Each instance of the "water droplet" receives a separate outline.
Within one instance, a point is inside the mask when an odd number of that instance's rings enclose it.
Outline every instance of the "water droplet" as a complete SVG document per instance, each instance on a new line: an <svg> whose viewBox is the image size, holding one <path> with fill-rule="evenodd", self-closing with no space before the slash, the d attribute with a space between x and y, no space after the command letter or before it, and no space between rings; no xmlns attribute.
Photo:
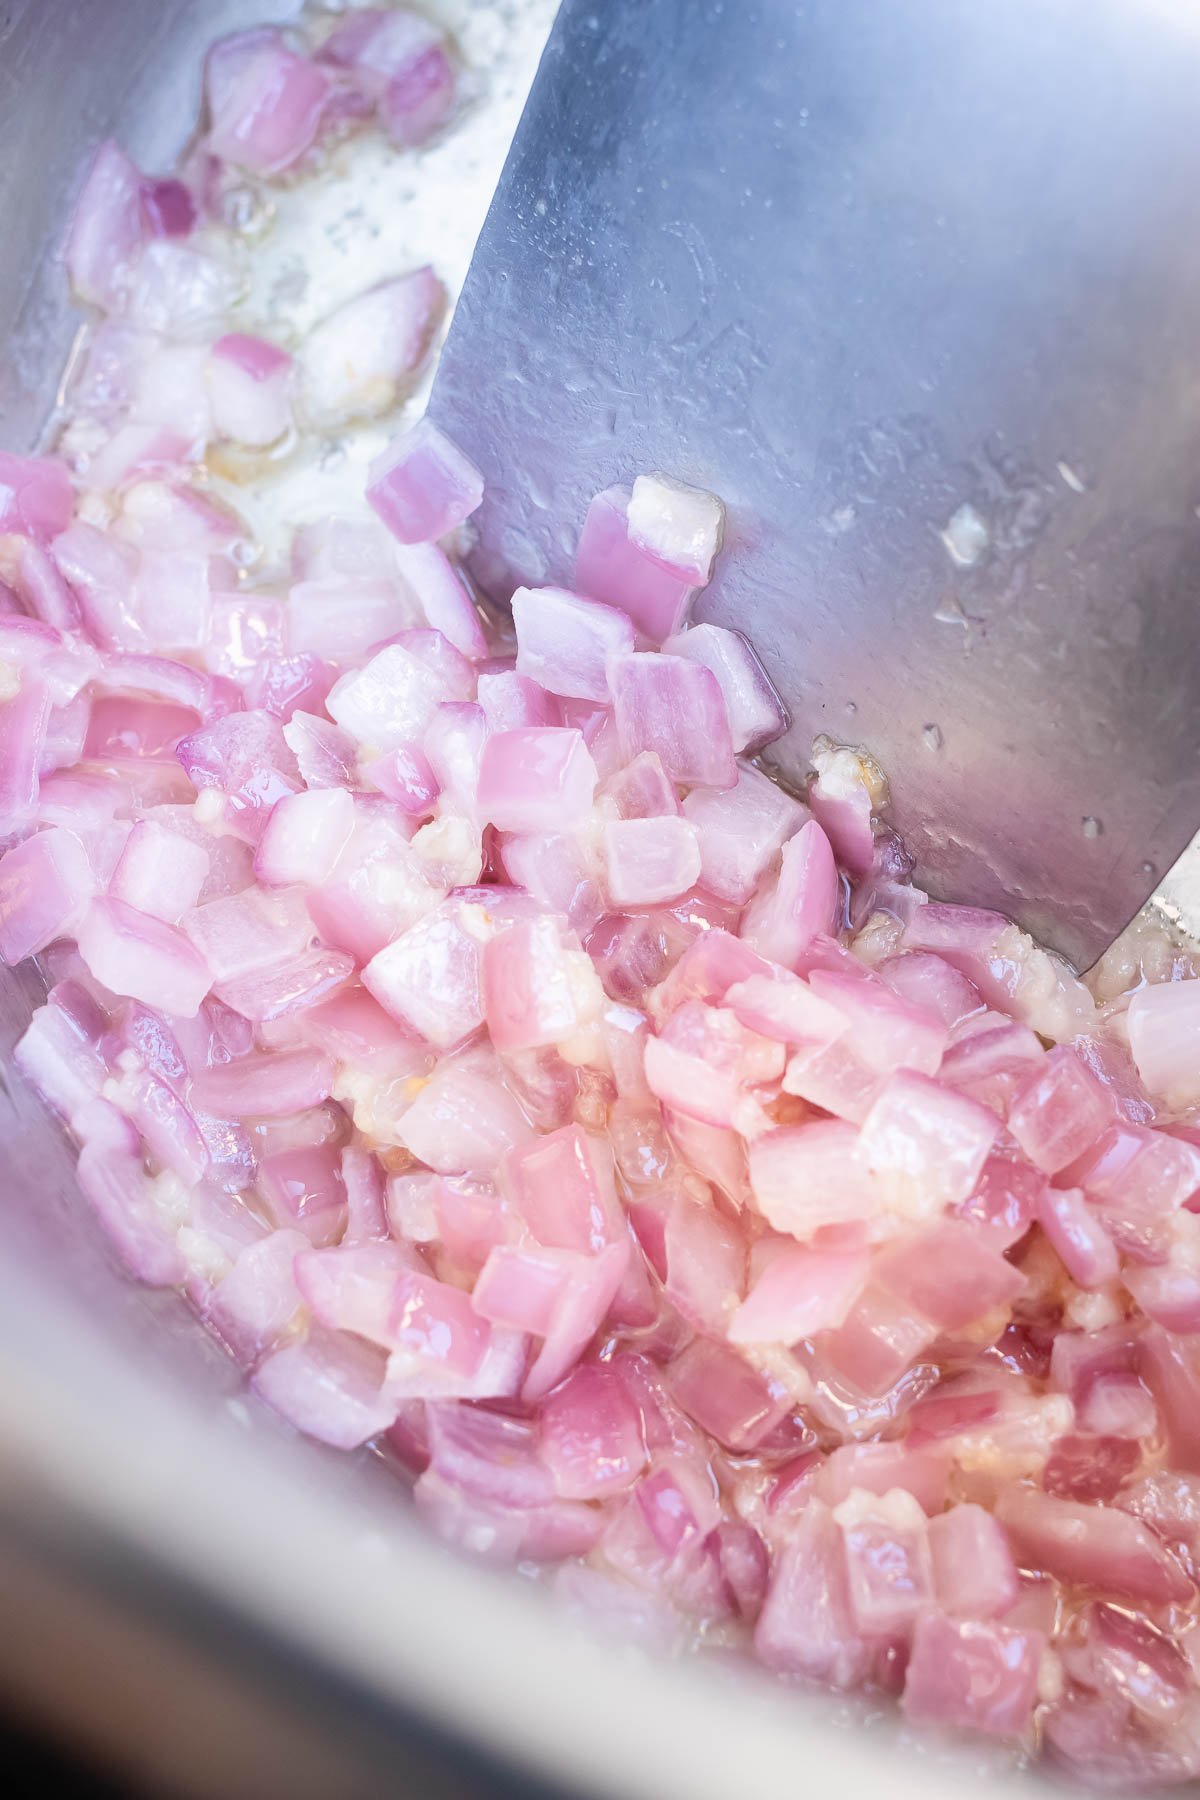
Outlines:
<svg viewBox="0 0 1200 1800"><path fill-rule="evenodd" d="M1157 872L1155 865L1152 861L1146 860L1140 866L1140 873L1147 878L1151 878L1155 877Z"/></svg>
<svg viewBox="0 0 1200 1800"><path fill-rule="evenodd" d="M944 743L944 737L940 727L935 723L925 724L923 731L923 741L927 749L935 752L941 749Z"/></svg>
<svg viewBox="0 0 1200 1800"><path fill-rule="evenodd" d="M851 716L856 715L858 709L857 704L851 700L846 702L845 709L846 713Z"/></svg>
<svg viewBox="0 0 1200 1800"><path fill-rule="evenodd" d="M969 620L956 594L946 594L940 601L933 614L935 621L960 626L965 630L969 629Z"/></svg>
<svg viewBox="0 0 1200 1800"><path fill-rule="evenodd" d="M1058 473L1066 485L1077 494L1084 494L1086 490L1086 484L1080 475L1065 461L1059 460L1056 466Z"/></svg>
<svg viewBox="0 0 1200 1800"><path fill-rule="evenodd" d="M1089 815L1083 818L1081 823L1083 835L1087 838L1093 840L1098 838L1102 835L1104 827L1102 822L1097 816Z"/></svg>
<svg viewBox="0 0 1200 1800"><path fill-rule="evenodd" d="M972 567L981 559L990 544L990 534L987 524L972 505L964 503L954 513L940 534L941 540L953 561L961 567Z"/></svg>

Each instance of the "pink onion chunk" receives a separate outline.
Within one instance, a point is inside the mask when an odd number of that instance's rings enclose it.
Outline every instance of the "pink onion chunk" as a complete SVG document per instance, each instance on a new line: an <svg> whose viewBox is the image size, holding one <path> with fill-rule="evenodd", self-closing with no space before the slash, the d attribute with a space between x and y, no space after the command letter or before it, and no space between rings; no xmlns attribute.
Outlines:
<svg viewBox="0 0 1200 1800"><path fill-rule="evenodd" d="M686 657L707 667L715 677L724 697L735 753L755 753L787 730L788 716L756 653L742 633L703 623L664 642L664 653Z"/></svg>
<svg viewBox="0 0 1200 1800"><path fill-rule="evenodd" d="M307 1248L307 1239L299 1232L278 1229L242 1250L231 1268L215 1286L204 1307L204 1317L244 1366L250 1367L288 1331L303 1304L293 1275L297 1254Z"/></svg>
<svg viewBox="0 0 1200 1800"><path fill-rule="evenodd" d="M178 923L184 914L196 905L210 870L210 859L203 846L147 818L136 823L126 840L109 885L110 896L174 925Z"/></svg>
<svg viewBox="0 0 1200 1800"><path fill-rule="evenodd" d="M686 1115L716 1126L736 1126L747 1087L779 1079L785 1062L782 1047L745 1029L731 1011L689 1000L672 1015L660 1037L649 1040L646 1050L646 1077L651 1089L663 1103Z"/></svg>
<svg viewBox="0 0 1200 1800"><path fill-rule="evenodd" d="M626 614L558 588L519 588L513 595L512 606L517 635L517 671L555 694L606 703L610 697L606 669L608 657L633 651L634 630Z"/></svg>
<svg viewBox="0 0 1200 1800"><path fill-rule="evenodd" d="M0 857L0 960L12 967L78 926L93 892L93 878L86 850L75 833L53 826L14 846Z"/></svg>
<svg viewBox="0 0 1200 1800"><path fill-rule="evenodd" d="M263 448L281 439L291 420L289 398L292 358L266 340L241 333L229 333L214 343L205 374L214 427L219 435L250 447Z"/></svg>
<svg viewBox="0 0 1200 1800"><path fill-rule="evenodd" d="M865 1251L820 1251L797 1247L774 1256L730 1322L728 1334L733 1343L792 1343L841 1324L866 1278L870 1260Z"/></svg>
<svg viewBox="0 0 1200 1800"><path fill-rule="evenodd" d="M211 972L188 940L174 927L117 899L95 899L81 921L78 932L79 951L92 974L114 994L124 994L185 1018L194 1018L212 983Z"/></svg>
<svg viewBox="0 0 1200 1800"><path fill-rule="evenodd" d="M540 1453L552 1476L557 1491L563 1498L587 1500L601 1498L630 1487L644 1467L646 1455L639 1412L619 1378L605 1364L581 1365L548 1397L541 1416Z"/></svg>
<svg viewBox="0 0 1200 1800"><path fill-rule="evenodd" d="M483 1024L481 926L471 929L469 915L461 902L449 901L426 916L377 954L363 970L364 984L385 1009L441 1049L447 1049L469 1037Z"/></svg>
<svg viewBox="0 0 1200 1800"><path fill-rule="evenodd" d="M701 873L701 858L696 829L686 818L615 819L606 826L604 841L607 891L612 904L620 908L659 904L679 898L693 887Z"/></svg>
<svg viewBox="0 0 1200 1800"><path fill-rule="evenodd" d="M395 441L371 464L366 493L369 503L396 539L406 545L430 543L448 534L480 506L483 495L483 482L478 470L427 418Z"/></svg>
<svg viewBox="0 0 1200 1800"><path fill-rule="evenodd" d="M1055 1174L1088 1150L1110 1123L1114 1112L1111 1101L1072 1050L1062 1045L1051 1052L1029 1082L1020 1091L1008 1113L1008 1128L1030 1160L1047 1174Z"/></svg>
<svg viewBox="0 0 1200 1800"><path fill-rule="evenodd" d="M803 807L753 767L739 766L735 787L724 791L702 788L693 789L684 799L683 814L697 832L700 859L699 882L709 893L738 906L750 901L758 884L787 839L798 831L806 819ZM833 918L833 903L821 921L821 929L827 929Z"/></svg>
<svg viewBox="0 0 1200 1800"><path fill-rule="evenodd" d="M304 1341L284 1345L268 1354L259 1365L251 1383L256 1394L289 1423L306 1434L341 1449L354 1449L391 1425L397 1408L383 1393L385 1365L382 1353L348 1334L311 1330Z"/></svg>
<svg viewBox="0 0 1200 1800"><path fill-rule="evenodd" d="M953 1094L922 1074L902 1070L892 1075L864 1122L858 1146L859 1157L898 1209L920 1217L965 1200L973 1189L998 1133L998 1121L987 1109Z"/></svg>
<svg viewBox="0 0 1200 1800"><path fill-rule="evenodd" d="M208 143L213 153L257 175L273 175L293 165L313 144L330 89L329 76L313 63L289 50L277 33L257 30L224 40L211 54L206 92L212 115Z"/></svg>
<svg viewBox="0 0 1200 1800"><path fill-rule="evenodd" d="M491 1173L507 1152L530 1140L535 1134L513 1096L497 1079L497 1070L485 1060L463 1057L444 1063L421 1090L401 1120L401 1138L413 1155L441 1174Z"/></svg>
<svg viewBox="0 0 1200 1800"><path fill-rule="evenodd" d="M808 1125L778 1128L755 1139L750 1148L750 1181L757 1207L776 1229L806 1241L823 1228L870 1218L878 1209L880 1192L858 1152L858 1131L841 1120L820 1120Z"/></svg>
<svg viewBox="0 0 1200 1800"><path fill-rule="evenodd" d="M905 1682L903 1702L905 1712L913 1720L1002 1735L1015 1735L1026 1727L1036 1700L1038 1673L1044 1641L1039 1633L1016 1631L994 1622L957 1622L932 1612L917 1622Z"/></svg>
<svg viewBox="0 0 1200 1800"><path fill-rule="evenodd" d="M1104 1508L1088 1507L1026 1489L1014 1488L1001 1495L996 1512L1018 1556L1027 1564L1064 1579L1151 1605L1186 1601L1194 1590L1183 1569L1144 1525L1122 1513Z"/></svg>
<svg viewBox="0 0 1200 1800"><path fill-rule="evenodd" d="M22 458L0 451L0 535L14 534L43 543L65 530L71 519L74 502L69 476L64 466L53 458Z"/></svg>
<svg viewBox="0 0 1200 1800"><path fill-rule="evenodd" d="M526 833L582 822L590 808L596 785L596 769L580 732L561 728L501 730L486 741L479 772L478 803L481 812L498 830Z"/></svg>
<svg viewBox="0 0 1200 1800"><path fill-rule="evenodd" d="M920 1506L906 1491L897 1489L882 1497L853 1492L833 1513L841 1529L846 1559L851 1614L857 1631L870 1638L906 1636L932 1601L933 1581L927 1522Z"/></svg>
<svg viewBox="0 0 1200 1800"><path fill-rule="evenodd" d="M1017 1269L967 1225L948 1218L885 1249L875 1263L875 1278L883 1287L944 1330L960 1329L998 1307L1008 1306L1024 1289L1026 1280Z"/></svg>
<svg viewBox="0 0 1200 1800"><path fill-rule="evenodd" d="M720 687L710 670L685 658L648 653L622 653L609 659L608 678L622 753L627 759L644 750L656 751L670 776L684 785L728 789L737 779L728 715Z"/></svg>
<svg viewBox="0 0 1200 1800"><path fill-rule="evenodd" d="M529 921L517 921L491 938L483 953L483 1008L492 1042L502 1052L526 1051L550 1046L570 1037L578 1022L572 971L573 955L563 945L561 930L553 917L545 917Z"/></svg>
<svg viewBox="0 0 1200 1800"><path fill-rule="evenodd" d="M772 1668L828 1682L835 1687L854 1688L864 1679L869 1665L869 1650L854 1628L841 1536L827 1508L814 1500L804 1510L773 1565L764 1606L755 1633L755 1649L760 1658Z"/></svg>
<svg viewBox="0 0 1200 1800"><path fill-rule="evenodd" d="M591 503L579 542L574 581L580 593L626 612L641 634L658 644L681 629L696 589L695 576L663 565L629 537L627 516L629 491L616 488L601 493Z"/></svg>

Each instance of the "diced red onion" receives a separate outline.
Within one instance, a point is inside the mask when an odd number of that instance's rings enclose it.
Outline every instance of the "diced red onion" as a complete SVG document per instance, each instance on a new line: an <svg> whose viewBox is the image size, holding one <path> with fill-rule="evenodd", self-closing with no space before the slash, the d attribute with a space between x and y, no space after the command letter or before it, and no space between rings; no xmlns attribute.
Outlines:
<svg viewBox="0 0 1200 1800"><path fill-rule="evenodd" d="M705 1006L699 1001L688 1001L674 1012L660 1035L647 1043L645 1068L648 1084L662 1103L683 1114L716 1126L737 1126L746 1087L778 1078L785 1058L781 1047L743 1027L730 1010Z"/></svg>
<svg viewBox="0 0 1200 1800"><path fill-rule="evenodd" d="M839 900L839 878L829 842L819 823L812 819L784 844L779 875L755 899L742 922L742 937L763 955L791 969L817 936L831 931Z"/></svg>
<svg viewBox="0 0 1200 1800"><path fill-rule="evenodd" d="M472 928L468 911L461 902L449 901L420 920L377 954L363 970L364 984L385 1009L441 1049L447 1049L468 1037L483 1024L482 975L482 927Z"/></svg>
<svg viewBox="0 0 1200 1800"><path fill-rule="evenodd" d="M429 544L455 528L480 506L483 495L482 477L467 457L426 418L408 432L397 438L371 464L365 497L400 544Z"/></svg>
<svg viewBox="0 0 1200 1800"><path fill-rule="evenodd" d="M110 896L170 924L178 924L184 913L195 907L211 866L207 852L198 844L146 818L135 823L125 843L109 885Z"/></svg>
<svg viewBox="0 0 1200 1800"><path fill-rule="evenodd" d="M81 300L115 311L123 297L131 268L143 243L142 180L140 173L114 141L106 140L96 152L75 205L65 248L65 259L73 289Z"/></svg>
<svg viewBox="0 0 1200 1800"><path fill-rule="evenodd" d="M660 904L678 898L692 888L701 874L701 856L696 828L685 818L619 819L608 823L604 835L606 886L610 902L621 908Z"/></svg>
<svg viewBox="0 0 1200 1800"><path fill-rule="evenodd" d="M330 691L325 705L331 716L342 729L359 742L385 752L420 738L440 701L459 698L412 645L395 641L382 649L363 666L341 677Z"/></svg>
<svg viewBox="0 0 1200 1800"><path fill-rule="evenodd" d="M312 929L302 898L294 890L278 894L257 888L248 889L209 901L184 917L183 928L219 983L241 977L298 954L308 947Z"/></svg>
<svg viewBox="0 0 1200 1800"><path fill-rule="evenodd" d="M243 1017L265 1027L303 1013L319 1004L351 980L355 972L354 959L341 952L315 947L299 954L217 983L214 990L224 1004Z"/></svg>
<svg viewBox="0 0 1200 1800"><path fill-rule="evenodd" d="M1200 982L1190 980L1144 987L1131 997L1127 1014L1130 1046L1139 1076L1151 1094L1180 1109L1200 1101Z"/></svg>
<svg viewBox="0 0 1200 1800"><path fill-rule="evenodd" d="M739 906L749 901L776 854L805 822L804 807L753 767L740 765L735 786L725 791L697 788L685 796L683 814L697 831L700 854L700 883L708 892Z"/></svg>
<svg viewBox="0 0 1200 1800"><path fill-rule="evenodd" d="M318 1104L330 1095L334 1069L326 1055L306 1048L245 1057L211 1069L195 1078L193 1088L194 1099L206 1110L226 1118L284 1117Z"/></svg>
<svg viewBox="0 0 1200 1800"><path fill-rule="evenodd" d="M787 730L788 715L758 656L742 633L702 623L670 638L663 646L665 653L684 656L705 666L714 674L724 698L734 750L737 754L757 752Z"/></svg>
<svg viewBox="0 0 1200 1800"><path fill-rule="evenodd" d="M550 916L528 921L518 921L489 939L483 952L483 1010L493 1044L502 1052L529 1050L558 1043L570 1036L577 1026L576 984L572 969L572 953L565 949L557 922Z"/></svg>
<svg viewBox="0 0 1200 1800"><path fill-rule="evenodd" d="M186 1268L176 1240L181 1218L172 1218L161 1192L164 1178L147 1175L140 1157L119 1149L94 1148L85 1144L78 1159L77 1175L80 1188L125 1265L140 1280L152 1286L172 1286L182 1280Z"/></svg>
<svg viewBox="0 0 1200 1800"><path fill-rule="evenodd" d="M1089 1206L1082 1190L1047 1186L1040 1197L1037 1213L1038 1220L1072 1278L1084 1288L1102 1287L1116 1279L1119 1265L1116 1249L1097 1211Z"/></svg>
<svg viewBox="0 0 1200 1800"><path fill-rule="evenodd" d="M76 929L95 889L85 845L73 832L53 826L8 849L0 858L0 959L11 967L46 947L53 940Z"/></svg>
<svg viewBox="0 0 1200 1800"><path fill-rule="evenodd" d="M428 625L441 633L465 656L477 661L487 655L487 643L476 607L460 573L436 544L393 544L393 556L404 583L419 603Z"/></svg>
<svg viewBox="0 0 1200 1800"><path fill-rule="evenodd" d="M498 731L487 739L480 766L478 803L481 814L499 830L526 833L571 826L584 818L590 808L596 785L596 768L579 731L553 727Z"/></svg>
<svg viewBox="0 0 1200 1800"><path fill-rule="evenodd" d="M0 535L9 534L26 537L37 543L44 543L62 533L70 522L75 502L69 476L62 462L50 457L21 457L0 451Z"/></svg>
<svg viewBox="0 0 1200 1800"><path fill-rule="evenodd" d="M563 1498L587 1500L603 1498L632 1486L644 1466L646 1455L639 1413L620 1379L604 1364L580 1365L547 1399L540 1418L540 1453L554 1480L555 1489Z"/></svg>
<svg viewBox="0 0 1200 1800"><path fill-rule="evenodd" d="M323 788L285 795L273 807L255 853L255 872L259 879L271 885L316 884L329 877L354 828L354 807L350 795L342 788Z"/></svg>
<svg viewBox="0 0 1200 1800"><path fill-rule="evenodd" d="M385 1429L395 1417L396 1407L382 1392L385 1364L382 1352L349 1334L312 1329L304 1340L275 1349L260 1362L252 1381L254 1392L299 1431L340 1449L353 1449Z"/></svg>
<svg viewBox="0 0 1200 1800"><path fill-rule="evenodd" d="M420 1091L402 1119L402 1140L415 1157L440 1173L455 1174L471 1171L491 1173L506 1153L533 1138L533 1131L508 1090L498 1082L496 1069L485 1059L462 1057L441 1065Z"/></svg>
<svg viewBox="0 0 1200 1800"><path fill-rule="evenodd" d="M959 1503L931 1520L928 1531L937 1601L942 1611L951 1617L982 1620L1004 1615L1017 1600L1019 1591L1018 1575L1003 1529L982 1506Z"/></svg>
<svg viewBox="0 0 1200 1800"><path fill-rule="evenodd" d="M355 419L373 418L390 410L407 389L426 356L446 305L445 291L432 269L427 266L377 284L341 306L307 333L298 353L299 393L306 420L319 430L333 430Z"/></svg>
<svg viewBox="0 0 1200 1800"><path fill-rule="evenodd" d="M1016 1735L1026 1728L1037 1697L1037 1683L1044 1641L1037 1632L1018 1632L995 1622L956 1621L931 1612L917 1622L906 1675L903 1699L904 1712L913 1720L1002 1735Z"/></svg>
<svg viewBox="0 0 1200 1800"><path fill-rule="evenodd" d="M733 1451L751 1451L763 1442L790 1412L793 1405L783 1384L756 1371L737 1351L710 1338L697 1336L668 1366L666 1377L671 1396L697 1424Z"/></svg>
<svg viewBox="0 0 1200 1800"><path fill-rule="evenodd" d="M518 588L511 599L517 638L517 671L554 693L607 703L609 696L606 666L609 657L632 652L634 644L633 626L625 613L558 588Z"/></svg>
<svg viewBox="0 0 1200 1800"><path fill-rule="evenodd" d="M1061 1045L1050 1052L1031 1079L1022 1087L1008 1113L1008 1128L1030 1161L1049 1174L1055 1174L1089 1149L1113 1120L1112 1102L1071 1049Z"/></svg>
<svg viewBox="0 0 1200 1800"><path fill-rule="evenodd" d="M851 1615L856 1630L868 1638L905 1637L933 1599L933 1577L927 1525L922 1509L909 1493L897 1488L881 1498L861 1491L853 1493L833 1512L844 1543Z"/></svg>
<svg viewBox="0 0 1200 1800"><path fill-rule="evenodd" d="M1021 1561L1063 1579L1152 1605L1186 1601L1192 1593L1192 1584L1181 1567L1143 1524L1126 1514L1110 1509L1086 1506L1016 1486L1000 1494L995 1511Z"/></svg>
<svg viewBox="0 0 1200 1800"><path fill-rule="evenodd" d="M121 899L94 899L78 927L78 941L81 955L93 975L115 994L124 994L185 1018L194 1017L212 982L210 970L187 939L174 926L130 906Z"/></svg>
<svg viewBox="0 0 1200 1800"><path fill-rule="evenodd" d="M728 1334L733 1343L792 1343L841 1324L866 1277L869 1260L864 1251L823 1251L801 1248L778 1253L760 1276L730 1322Z"/></svg>
<svg viewBox="0 0 1200 1800"><path fill-rule="evenodd" d="M615 654L608 662L608 679L622 754L627 759L647 749L657 753L671 778L684 785L726 789L735 785L737 773L724 697L714 675L702 665L677 656L637 652Z"/></svg>
<svg viewBox="0 0 1200 1800"><path fill-rule="evenodd" d="M575 568L575 587L580 593L628 613L638 631L657 644L681 630L696 589L695 577L663 563L629 537L628 519L629 491L615 487L596 496L591 503L580 538Z"/></svg>
<svg viewBox="0 0 1200 1800"><path fill-rule="evenodd" d="M277 441L287 429L290 419L289 394L292 358L264 339L233 332L216 340L205 371L213 424L218 435L252 447L264 447Z"/></svg>
<svg viewBox="0 0 1200 1800"><path fill-rule="evenodd" d="M749 1174L756 1205L774 1227L806 1242L823 1227L871 1217L879 1206L878 1190L858 1152L858 1131L840 1120L821 1120L811 1124L779 1128L756 1138L750 1147Z"/></svg>
<svg viewBox="0 0 1200 1800"><path fill-rule="evenodd" d="M337 1150L329 1143L280 1150L262 1160L258 1172L258 1186L271 1214L283 1228L299 1230L309 1244L319 1248L341 1237L346 1217L346 1197Z"/></svg>
<svg viewBox="0 0 1200 1800"><path fill-rule="evenodd" d="M829 1510L818 1502L809 1503L774 1559L763 1609L756 1628L754 1642L757 1656L771 1668L825 1682L840 1688L857 1688L869 1668L869 1650L854 1628L840 1534Z"/></svg>
<svg viewBox="0 0 1200 1800"><path fill-rule="evenodd" d="M864 1121L857 1153L896 1210L918 1217L964 1201L973 1189L1000 1128L994 1115L984 1108L939 1086L928 1077L904 1068L891 1076Z"/></svg>
<svg viewBox="0 0 1200 1800"><path fill-rule="evenodd" d="M308 60L288 49L278 33L253 30L223 41L210 56L207 77L207 93L211 114L208 144L214 154L258 175L273 175L293 165L313 144L330 90L329 75Z"/></svg>
<svg viewBox="0 0 1200 1800"><path fill-rule="evenodd" d="M944 1330L958 1330L997 1308L1010 1305L1025 1288L1025 1277L972 1227L957 1220L945 1219L910 1237L885 1248L873 1267L874 1278L889 1292Z"/></svg>

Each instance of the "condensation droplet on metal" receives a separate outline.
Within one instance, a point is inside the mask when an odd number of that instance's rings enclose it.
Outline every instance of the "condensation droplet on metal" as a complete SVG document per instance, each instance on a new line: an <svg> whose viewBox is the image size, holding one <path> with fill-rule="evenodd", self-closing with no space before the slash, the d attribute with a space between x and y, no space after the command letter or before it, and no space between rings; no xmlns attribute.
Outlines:
<svg viewBox="0 0 1200 1800"><path fill-rule="evenodd" d="M928 750L936 752L942 748L944 743L944 737L940 727L935 723L929 723L924 726L922 735L925 746Z"/></svg>
<svg viewBox="0 0 1200 1800"><path fill-rule="evenodd" d="M1157 871L1154 863L1148 860L1140 864L1140 873L1147 878L1152 878L1156 876Z"/></svg>
<svg viewBox="0 0 1200 1800"><path fill-rule="evenodd" d="M1095 839L1101 836L1103 832L1103 823L1097 816L1089 815L1084 817L1081 823L1084 837L1090 839Z"/></svg>
<svg viewBox="0 0 1200 1800"><path fill-rule="evenodd" d="M845 710L848 715L852 716L856 715L858 709L856 702L850 700L845 703Z"/></svg>
<svg viewBox="0 0 1200 1800"><path fill-rule="evenodd" d="M990 534L987 524L974 507L965 502L955 512L939 535L952 560L960 567L972 567L981 559L990 544Z"/></svg>

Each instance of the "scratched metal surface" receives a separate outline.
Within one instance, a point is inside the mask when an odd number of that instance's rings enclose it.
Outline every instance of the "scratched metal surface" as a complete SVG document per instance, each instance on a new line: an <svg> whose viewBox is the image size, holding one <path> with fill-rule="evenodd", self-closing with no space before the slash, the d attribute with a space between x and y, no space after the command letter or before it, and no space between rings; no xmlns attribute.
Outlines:
<svg viewBox="0 0 1200 1800"><path fill-rule="evenodd" d="M488 484L476 567L490 586L569 577L575 528L593 491L657 467L721 492L730 507L729 555L699 614L750 632L793 710L793 732L774 753L786 773L801 772L815 732L868 747L889 773L896 819L935 894L1002 907L1086 967L1128 921L1200 823L1200 628L1200 141L1192 126L1200 63L1196 9L1146 0L1013 0L982 7L949 0L566 0L481 241L434 388L433 412L482 465ZM972 567L955 562L940 534L962 506L973 508L988 538Z"/></svg>

